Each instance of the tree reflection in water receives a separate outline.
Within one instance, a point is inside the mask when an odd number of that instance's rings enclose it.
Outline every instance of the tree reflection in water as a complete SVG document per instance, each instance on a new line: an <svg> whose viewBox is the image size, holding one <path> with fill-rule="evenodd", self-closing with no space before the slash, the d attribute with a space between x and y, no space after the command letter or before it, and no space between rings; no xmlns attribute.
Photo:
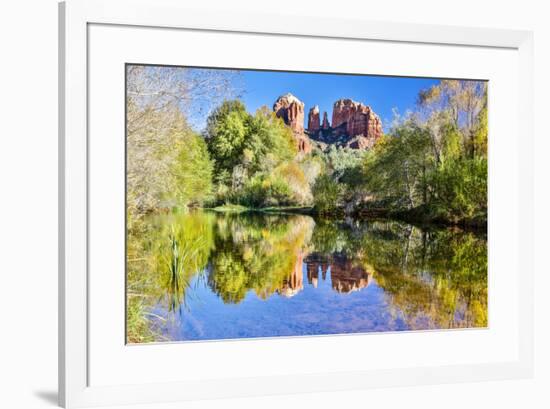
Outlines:
<svg viewBox="0 0 550 409"><path fill-rule="evenodd" d="M473 327L485 327L487 323L487 253L486 238L482 235L450 229L421 229L408 224L394 221L316 220L309 216L256 213L222 214L203 211L194 211L186 214L157 216L147 220L144 234L128 245L147 261L132 266L129 254L129 288L133 288L131 277L140 277L140 282L147 282L141 287L153 315L166 318L177 317L170 325L181 325L183 319L195 320L196 339L236 337L231 334L200 337L200 333L221 317L234 320L233 326L242 326L235 336L249 336L249 325L265 326L265 331L255 332L250 336L297 335L323 333L409 329L431 329ZM289 308L298 317L318 324L301 325L295 320L296 334L290 330L287 323L277 320ZM315 309L328 318L338 315L343 321L330 327L307 314ZM359 325L365 306L377 293L384 300L370 310L374 315ZM151 325L170 339L178 332L164 328L169 325L162 320L151 319ZM329 286L332 296L323 290L325 283ZM263 322L263 318L270 318L269 324Z"/></svg>

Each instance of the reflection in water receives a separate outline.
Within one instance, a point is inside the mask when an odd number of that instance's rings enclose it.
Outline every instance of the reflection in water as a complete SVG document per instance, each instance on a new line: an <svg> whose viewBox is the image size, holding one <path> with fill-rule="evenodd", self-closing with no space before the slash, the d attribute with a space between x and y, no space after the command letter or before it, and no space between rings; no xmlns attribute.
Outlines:
<svg viewBox="0 0 550 409"><path fill-rule="evenodd" d="M368 286L372 280L374 271L365 269L362 265L354 265L351 259L344 254L335 254L328 258L317 253L313 253L306 259L308 283L313 285L316 289L319 279L319 274L321 274L322 280L326 280L328 269L330 272L332 289L339 293L348 293L360 290Z"/></svg>
<svg viewBox="0 0 550 409"><path fill-rule="evenodd" d="M286 297L291 297L295 295L303 289L303 275L302 270L303 258L303 254L300 250L296 256L296 260L293 268L290 274L287 278L283 280L282 287L278 292L280 294Z"/></svg>
<svg viewBox="0 0 550 409"><path fill-rule="evenodd" d="M447 229L423 230L404 223L392 221L316 220L309 216L254 213L228 214L197 211L191 213L151 217L146 224L142 240L129 243L129 248L142 255L136 263L128 256L129 278L141 276L151 318L149 323L160 340L219 339L287 335L303 335L487 326L487 251L485 238L475 234Z"/></svg>

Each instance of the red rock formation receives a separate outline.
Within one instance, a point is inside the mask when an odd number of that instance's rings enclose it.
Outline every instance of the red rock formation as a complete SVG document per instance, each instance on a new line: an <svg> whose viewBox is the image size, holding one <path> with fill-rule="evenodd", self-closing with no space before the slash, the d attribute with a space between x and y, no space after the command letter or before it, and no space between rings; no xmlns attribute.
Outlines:
<svg viewBox="0 0 550 409"><path fill-rule="evenodd" d="M328 119L328 116L326 110L323 115L322 128L324 130L328 130L330 126Z"/></svg>
<svg viewBox="0 0 550 409"><path fill-rule="evenodd" d="M338 128L338 133L344 133L351 138L360 135L370 139L377 140L382 134L382 124L380 118L374 113L370 107L363 104L355 102L350 99L340 99L334 103L332 121L332 129Z"/></svg>
<svg viewBox="0 0 550 409"><path fill-rule="evenodd" d="M320 127L320 123L319 108L318 106L315 106L309 110L308 117L308 131L311 133L315 133L319 131Z"/></svg>
<svg viewBox="0 0 550 409"><path fill-rule="evenodd" d="M278 98L273 107L276 116L281 118L292 130L299 153L309 153L312 149L312 143L311 138L322 144L335 144L356 149L368 149L372 147L378 138L382 137L382 124L380 119L369 106L354 101L350 99L340 99L334 103L332 118L332 124L329 123L327 112L323 113L322 123L320 123L320 114L318 105L313 107L308 111L308 118L307 135L304 129L304 103L293 95L289 93Z"/></svg>
<svg viewBox="0 0 550 409"><path fill-rule="evenodd" d="M304 121L304 103L302 102L292 94L289 93L278 98L273 107L273 110L277 117L283 118L284 122L296 133L303 133L304 129L303 125Z"/></svg>
<svg viewBox="0 0 550 409"><path fill-rule="evenodd" d="M304 132L304 103L302 102L292 94L289 93L280 97L279 97L273 106L273 110L278 118L282 118L285 123L292 129L299 153L307 153L311 152L312 148L311 142L307 135Z"/></svg>

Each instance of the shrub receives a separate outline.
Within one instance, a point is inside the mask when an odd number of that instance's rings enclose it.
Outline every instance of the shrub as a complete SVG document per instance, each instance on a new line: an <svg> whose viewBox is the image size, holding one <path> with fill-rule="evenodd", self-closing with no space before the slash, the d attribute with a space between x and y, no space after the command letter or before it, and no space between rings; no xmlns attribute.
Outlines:
<svg viewBox="0 0 550 409"><path fill-rule="evenodd" d="M310 186L306 177L301 167L296 162L291 162L282 164L274 170L274 175L284 181L291 191L291 201L296 205L310 205L313 199Z"/></svg>
<svg viewBox="0 0 550 409"><path fill-rule="evenodd" d="M327 175L319 176L313 188L313 200L315 209L320 213L327 213L333 211L338 207L341 188L339 184Z"/></svg>
<svg viewBox="0 0 550 409"><path fill-rule="evenodd" d="M275 206L286 206L294 204L292 196L292 191L286 181L279 177L274 175L267 176L259 174L247 181L243 188L235 192L231 196L232 201L245 206L257 208Z"/></svg>

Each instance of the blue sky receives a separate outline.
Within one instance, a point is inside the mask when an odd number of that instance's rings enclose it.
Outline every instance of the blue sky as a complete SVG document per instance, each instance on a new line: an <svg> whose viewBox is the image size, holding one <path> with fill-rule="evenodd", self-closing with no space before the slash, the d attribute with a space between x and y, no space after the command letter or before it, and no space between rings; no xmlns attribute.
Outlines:
<svg viewBox="0 0 550 409"><path fill-rule="evenodd" d="M409 109L414 109L418 92L440 82L434 79L332 74L303 73L262 71L246 71L241 71L244 88L242 99L246 106L248 111L252 113L263 104L271 108L276 99L280 96L289 92L305 103L305 117L304 126L307 127L307 113L312 106L318 105L321 112L326 111L331 122L333 102L341 98L350 98L354 100L371 106L380 117L386 126L393 116L392 109L397 108L402 115Z"/></svg>

